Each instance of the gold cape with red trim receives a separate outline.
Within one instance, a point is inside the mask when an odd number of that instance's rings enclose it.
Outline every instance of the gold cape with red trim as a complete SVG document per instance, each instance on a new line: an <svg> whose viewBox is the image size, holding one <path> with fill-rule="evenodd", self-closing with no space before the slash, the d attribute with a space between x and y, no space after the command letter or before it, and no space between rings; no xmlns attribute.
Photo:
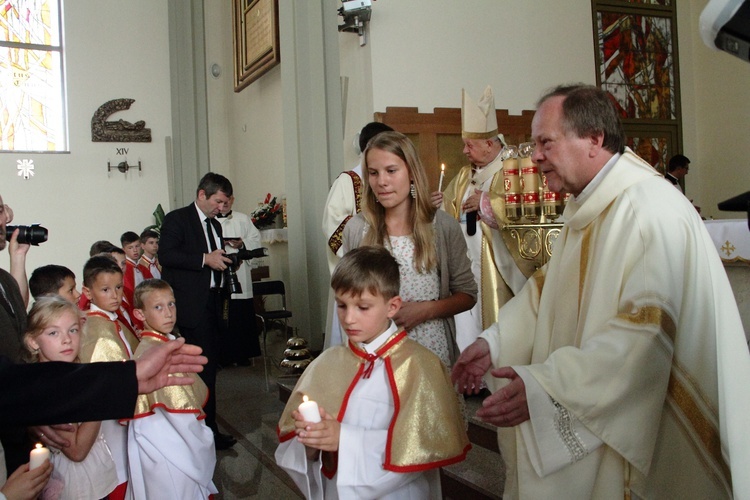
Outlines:
<svg viewBox="0 0 750 500"><path fill-rule="evenodd" d="M168 386L148 394L138 396L134 415L134 419L148 416L153 414L155 408L161 408L170 413L194 413L197 419L205 419L203 408L208 400L208 389L204 382L195 373L185 374L181 373L177 376L188 376L194 380L193 385L173 386ZM138 359L146 350L157 344L166 342L169 340L165 335L151 331L143 331L141 337L141 341L134 355L134 359Z"/></svg>
<svg viewBox="0 0 750 500"><path fill-rule="evenodd" d="M118 323L129 345L131 352L135 352L139 342L129 329L118 322L113 321L104 313L96 311L88 311L84 324L79 357L82 363L120 361L129 360L130 356L124 342L117 331Z"/></svg>
<svg viewBox="0 0 750 500"><path fill-rule="evenodd" d="M457 394L452 385L446 368L432 352L407 337L404 331L394 335L377 351L377 355L384 360L394 401L394 415L389 427L383 469L396 472L415 472L444 466L462 461L471 447L465 429ZM294 438L294 422L291 413L298 408L304 394L315 401L331 415L336 415L339 422L343 420L351 392L360 379L367 363L366 352L348 342L348 346L337 346L327 349L305 370L293 391L282 414L277 431L281 442Z"/></svg>

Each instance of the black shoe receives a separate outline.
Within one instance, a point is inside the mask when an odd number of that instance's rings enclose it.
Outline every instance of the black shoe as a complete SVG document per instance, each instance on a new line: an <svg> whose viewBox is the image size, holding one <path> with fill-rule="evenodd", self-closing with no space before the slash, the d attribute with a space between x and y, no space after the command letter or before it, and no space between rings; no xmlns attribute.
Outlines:
<svg viewBox="0 0 750 500"><path fill-rule="evenodd" d="M215 449L218 450L226 450L232 447L237 441L234 437L230 435L217 432L218 433L214 433Z"/></svg>

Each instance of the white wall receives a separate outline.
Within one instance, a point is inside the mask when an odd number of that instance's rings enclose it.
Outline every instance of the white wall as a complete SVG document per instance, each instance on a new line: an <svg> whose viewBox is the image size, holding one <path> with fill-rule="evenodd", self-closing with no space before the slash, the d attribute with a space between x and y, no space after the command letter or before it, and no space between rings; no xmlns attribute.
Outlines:
<svg viewBox="0 0 750 500"><path fill-rule="evenodd" d="M171 135L169 56L166 3L149 0L73 0L65 2L64 22L70 154L27 154L3 153L0 157L0 195L16 210L14 224L41 223L50 230L50 240L29 252L27 266L29 275L34 268L51 263L65 265L76 273L79 282L90 245L96 240L107 239L119 245L119 236L127 230L139 231L154 222L151 214L159 202L168 210L168 199L165 138ZM136 100L130 110L117 113L110 119L144 120L152 132L152 143L91 143L91 118L97 108L110 99L131 98ZM106 162L120 163L124 158L116 155L116 148L129 148L127 159L132 165L141 159L143 172L107 173ZM28 157L34 161L35 175L27 181L16 175L16 160ZM0 266L7 269L7 252L1 252Z"/></svg>
<svg viewBox="0 0 750 500"><path fill-rule="evenodd" d="M750 190L750 142L747 138L750 131L750 64L726 53L710 49L703 43L698 30L698 20L707 0L691 0L678 4L682 89L683 122L685 153L691 160L691 167L686 180L686 195L702 208L702 215L717 218L745 218L748 214L719 211L715 205L719 202Z"/></svg>
<svg viewBox="0 0 750 500"><path fill-rule="evenodd" d="M593 36L591 30L591 9L589 0L531 2L519 0L474 0L470 2L457 2L453 0L380 0L373 4L369 44L364 48L358 47L358 39L354 34L341 33L342 74L350 77L344 149L347 161L353 166L357 161L350 145L354 134L378 112L385 111L388 106L418 107L421 112L430 112L437 107L460 107L462 87L477 99L487 84L494 90L496 107L517 114L526 109L533 109L538 98L545 89L564 82L595 83Z"/></svg>
<svg viewBox="0 0 750 500"><path fill-rule="evenodd" d="M233 56L232 2L225 0L205 0L204 5L205 14L207 75L212 64L217 63L223 69L218 79L208 75L207 88L208 92L209 140L211 170L225 175L232 181L236 199L235 207L239 212L250 213L269 192L277 196L283 195L285 190L283 158L280 67L276 66L258 80L238 93L234 93Z"/></svg>

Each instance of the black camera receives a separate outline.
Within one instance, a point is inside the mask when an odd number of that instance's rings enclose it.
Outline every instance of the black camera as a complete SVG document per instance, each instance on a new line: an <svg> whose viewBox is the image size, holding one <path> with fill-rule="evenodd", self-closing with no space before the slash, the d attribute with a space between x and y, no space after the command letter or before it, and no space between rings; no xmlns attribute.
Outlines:
<svg viewBox="0 0 750 500"><path fill-rule="evenodd" d="M268 250L264 247L260 247L252 250L240 249L238 252L225 254L225 257L230 259L232 263L228 265L224 272L224 284L229 294L235 294L242 293L242 288L237 276L236 272L241 262L247 260L264 257L268 255Z"/></svg>
<svg viewBox="0 0 750 500"><path fill-rule="evenodd" d="M38 224L33 224L30 226L16 226L6 225L6 240L9 242L15 229L19 229L19 233L17 239L18 243L23 244L28 244L37 246L42 243L48 240L48 230Z"/></svg>

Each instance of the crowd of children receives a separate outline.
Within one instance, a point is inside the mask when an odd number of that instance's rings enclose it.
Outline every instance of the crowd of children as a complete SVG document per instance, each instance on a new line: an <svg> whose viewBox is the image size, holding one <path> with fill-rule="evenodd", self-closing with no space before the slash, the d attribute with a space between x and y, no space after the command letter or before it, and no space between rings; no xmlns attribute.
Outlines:
<svg viewBox="0 0 750 500"><path fill-rule="evenodd" d="M445 364L432 352L411 339L392 320L401 307L399 265L385 248L365 246L350 251L337 266L332 279L340 324L351 342L328 349L305 370L279 421L280 444L275 457L308 498L393 498L440 498L439 468L464 459L470 447L458 395L452 386ZM39 489L43 499L110 498L206 499L218 492L212 481L216 460L213 433L204 422L208 388L196 375L193 385L167 387L139 397L132 419L76 423L54 428L59 441L69 446L50 446L52 467L32 476L26 468L10 475L5 488L25 489L33 499ZM139 237L131 231L122 235L120 248L106 241L95 242L83 270L82 293L78 293L74 272L58 264L40 267L33 272L28 284L35 301L30 311L24 345L28 362L63 361L85 363L136 359L151 346L174 339L177 309L172 287L159 278L158 234L147 230ZM297 410L305 394L320 403L320 422L304 416Z"/></svg>
<svg viewBox="0 0 750 500"><path fill-rule="evenodd" d="M171 386L139 397L132 420L87 422L45 428L56 433L55 442L66 442L67 446L50 446L51 471L31 475L28 466L10 475L2 491L23 491L21 498L35 498L40 490L42 499L123 499L127 498L206 499L217 491L212 481L216 460L212 431L205 425L203 409L207 398L207 389L200 378L192 374L193 385ZM25 357L28 362L60 361L85 363L137 359L150 345L175 339L176 305L171 286L161 279L158 258L158 233L147 229L140 236L130 231L122 234L120 248L107 241L98 241L92 245L89 259L83 267L82 293L78 293L75 274L65 266L47 265L34 270L29 280L29 289L35 301L28 314L28 327L24 337Z"/></svg>

